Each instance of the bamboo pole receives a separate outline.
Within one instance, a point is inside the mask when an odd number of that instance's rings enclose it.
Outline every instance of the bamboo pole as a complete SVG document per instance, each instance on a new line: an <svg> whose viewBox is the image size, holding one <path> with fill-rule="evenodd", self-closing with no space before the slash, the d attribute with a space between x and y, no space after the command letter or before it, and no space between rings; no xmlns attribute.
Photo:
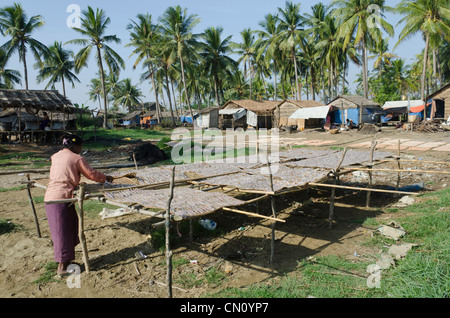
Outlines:
<svg viewBox="0 0 450 318"><path fill-rule="evenodd" d="M169 230L170 232L170 210L171 202L173 198L174 183L175 173L175 165L172 169L172 174L170 184L170 191L165 218L165 235L166 255L166 259L167 271L166 278L167 292L168 298L172 298L172 252L170 249Z"/></svg>
<svg viewBox="0 0 450 318"><path fill-rule="evenodd" d="M334 211L335 191L336 187L335 187L333 187L331 193L330 201L329 216L329 227L331 230L333 219ZM342 155L341 159L336 168L332 172L333 184L336 186L337 180L337 174L339 174L340 170L340 166L342 165L343 161L348 149L346 148L345 148Z"/></svg>
<svg viewBox="0 0 450 318"><path fill-rule="evenodd" d="M398 143L397 158L396 157L397 161L398 170L401 170L400 159L400 139L398 139ZM398 171L397 174L397 179L395 191L396 190L398 191L400 183L401 175L400 171Z"/></svg>
<svg viewBox="0 0 450 318"><path fill-rule="evenodd" d="M29 200L32 210L36 227L37 234L38 238L41 238L41 234L40 229L39 222L38 220L36 211L31 192L31 187L33 183L34 182L30 181L30 177L28 174L27 177L28 181L27 186L27 190L29 198Z"/></svg>
<svg viewBox="0 0 450 318"><path fill-rule="evenodd" d="M429 173L446 174L450 174L450 171L446 171L426 170L414 170L394 169L380 169L358 168L342 168L345 170L349 172L354 171L379 171L398 172L406 172Z"/></svg>
<svg viewBox="0 0 450 318"><path fill-rule="evenodd" d="M416 195L421 193L413 192L398 191L392 190L388 190L368 188L360 188L356 187L346 186L331 184L311 183L309 183L310 186L314 186L325 187L335 188L351 190L366 191L375 192L388 193L395 194L412 195Z"/></svg>
<svg viewBox="0 0 450 318"><path fill-rule="evenodd" d="M226 211L228 211L243 214L256 217L262 218L279 222L285 222L285 220L279 219L280 218L266 216L259 214L245 211L231 208L225 207L221 208Z"/></svg>
<svg viewBox="0 0 450 318"><path fill-rule="evenodd" d="M399 161L408 162L427 163L437 164L450 165L450 162L429 161L424 160L408 159L404 159L398 158L396 159L384 159L379 161L384 162L395 162Z"/></svg>
<svg viewBox="0 0 450 318"><path fill-rule="evenodd" d="M274 259L275 239L275 228L276 222L273 222L271 226L271 247L270 264L273 265L274 263ZM273 179L271 163L267 156L268 167L270 175L269 174L270 180L271 191L274 193ZM276 218L275 199L275 198L272 194L270 197L273 218Z"/></svg>
<svg viewBox="0 0 450 318"><path fill-rule="evenodd" d="M373 160L374 152L377 142L376 140L373 140L372 143L370 155L370 160L369 167L372 168L373 168ZM367 192L366 201L366 205L367 209L370 205L370 202L371 192L369 191ZM370 170L369 175L369 183L368 187L371 188L372 188L372 173ZM397 188L396 190L398 190Z"/></svg>
<svg viewBox="0 0 450 318"><path fill-rule="evenodd" d="M84 217L83 204L85 192L84 183L80 183L79 188L79 192L78 203L79 207L78 211L78 215L79 223L78 221L79 231L79 238L81 245L83 256L83 261L85 265L86 272L89 273L90 271L90 266L89 262L88 251L85 237L84 232Z"/></svg>

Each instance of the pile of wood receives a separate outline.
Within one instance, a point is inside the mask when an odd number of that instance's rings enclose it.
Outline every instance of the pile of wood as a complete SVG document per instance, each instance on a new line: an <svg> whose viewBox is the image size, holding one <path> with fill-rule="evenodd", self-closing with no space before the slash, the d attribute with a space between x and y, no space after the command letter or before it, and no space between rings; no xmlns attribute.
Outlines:
<svg viewBox="0 0 450 318"><path fill-rule="evenodd" d="M441 127L441 124L439 120L431 120L433 121L422 122L414 125L414 131L421 132L428 132L433 133L445 131L445 129Z"/></svg>

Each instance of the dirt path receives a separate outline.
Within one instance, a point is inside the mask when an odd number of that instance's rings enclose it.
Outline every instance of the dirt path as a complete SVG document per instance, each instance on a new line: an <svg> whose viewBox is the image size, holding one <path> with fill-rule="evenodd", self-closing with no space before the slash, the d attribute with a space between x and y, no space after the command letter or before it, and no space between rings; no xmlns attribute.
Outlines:
<svg viewBox="0 0 450 318"><path fill-rule="evenodd" d="M186 227L180 227L182 241L173 246L174 260L187 260L183 264L175 266L173 275L174 281L174 297L198 297L226 287L242 287L259 282L267 282L272 278L294 271L302 259L313 256L334 254L347 259L360 259L375 260L379 254L379 249L364 247L361 243L371 236L372 231L360 224L368 217L378 217L389 220L390 214L380 214L379 208L395 203L398 199L372 193L373 208L365 209L365 195L352 192L340 192L336 200L335 224L332 230L328 230L329 191L312 190L278 197L276 203L279 216L287 222L276 224L275 265L269 265L271 222L221 210L208 216L218 224L217 229L222 234L215 237L195 235L193 243L189 243ZM71 277L44 284L32 283L44 273L43 264L53 261L53 251L43 204L36 204L42 237L38 239L26 190L0 192L0 218L21 226L23 230L0 235L0 297L55 297L166 297L166 288L159 283L165 281L165 255L152 245L151 237L154 233L150 226L152 221L146 216L135 214L113 219L87 218L85 222L86 235L91 263L91 273L81 272L78 283ZM355 133L333 135L311 132L286 135L286 140L297 137L309 140L318 139L336 141L332 146L344 147L355 142L371 140L372 135L362 136ZM446 175L419 175L409 174L402 179L402 185L423 181L429 191L450 186L450 178ZM408 151L401 154L418 159L440 161L449 161L449 152L434 151L424 152ZM407 139L450 142L449 133L429 134L412 133ZM0 176L1 187L6 188L19 185L25 176ZM397 174L387 173L377 173L374 178L381 184L394 185ZM206 279L213 268L224 276L219 285ZM262 201L258 206L249 207L260 213L270 215L269 205ZM365 175L356 175L342 180L366 182ZM396 134L382 133L381 137L404 138L402 131ZM44 196L44 189L33 188L33 196ZM82 264L81 249L78 245L76 263ZM419 163L408 163L404 168L419 168ZM95 160L97 153L86 154L89 160ZM426 169L434 170L437 166L420 164ZM136 252L142 252L148 258L138 259ZM32 145L21 147L20 151L25 151ZM350 197L353 205L346 204ZM34 151L44 151L38 147ZM45 149L49 152L55 149Z"/></svg>

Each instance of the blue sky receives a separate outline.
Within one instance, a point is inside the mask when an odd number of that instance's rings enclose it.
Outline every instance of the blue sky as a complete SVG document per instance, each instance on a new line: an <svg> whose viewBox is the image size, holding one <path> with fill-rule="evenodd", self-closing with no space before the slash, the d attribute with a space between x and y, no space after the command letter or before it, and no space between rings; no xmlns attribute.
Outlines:
<svg viewBox="0 0 450 318"><path fill-rule="evenodd" d="M116 35L122 40L121 44L112 44L111 47L122 56L126 63L126 69L120 73L120 80L129 76L134 84L138 84L144 95L143 101L154 101L153 93L150 93L151 87L148 83L140 83L141 67L133 71L134 57L129 58L133 48L124 48L125 44L129 43L129 34L126 28L131 19L135 19L138 13L148 13L152 15L153 19L158 19L169 6L179 5L183 8L187 8L189 14L197 14L201 21L194 31L199 33L211 26L224 28L223 36L233 35L232 41L240 42L240 33L244 28L260 29L259 22L263 20L265 15L269 13L276 13L278 7L285 8L285 0L145 0L110 1L100 0L39 0L17 0L22 6L29 16L41 14L45 22L45 26L33 34L36 39L47 45L51 45L55 41L65 42L71 39L80 38L79 34L68 27L66 22L71 13L66 11L70 4L77 4L83 11L88 5L94 8L101 7L112 20L107 33ZM77 83L74 89L70 85L66 85L67 96L72 102L87 105L94 110L98 107L98 103L89 100L87 87L98 70L94 59L96 55L92 54L88 68L82 69L78 75L81 83ZM411 63L413 58L424 48L424 42L420 36L416 36L405 41L397 47L394 53L405 59L407 64ZM395 27L395 35L390 41L389 49L392 50L398 39L402 26L397 26L400 15L386 14L386 20ZM31 67L34 63L33 57L29 55L26 60L29 67L29 89L44 89L44 84L35 83L36 71ZM351 91L355 90L354 81L361 68L351 65L348 79ZM293 2L300 3L301 14L310 13L310 8L319 1L307 0ZM19 63L18 55L14 55L6 67L18 70L23 74L23 65ZM2 0L1 7L13 5L14 1L8 0ZM71 45L65 46L77 53L81 46ZM386 1L386 5L395 6L400 0ZM0 36L0 44L5 42L6 38ZM323 0L322 3L329 4L332 0ZM369 60L371 70L374 62ZM57 86L58 91L62 92L62 88Z"/></svg>

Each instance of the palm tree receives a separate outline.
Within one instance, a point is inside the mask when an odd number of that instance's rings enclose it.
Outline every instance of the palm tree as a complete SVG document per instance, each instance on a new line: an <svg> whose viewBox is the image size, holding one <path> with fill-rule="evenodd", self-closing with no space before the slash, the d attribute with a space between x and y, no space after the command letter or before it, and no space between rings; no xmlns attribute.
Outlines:
<svg viewBox="0 0 450 318"><path fill-rule="evenodd" d="M277 64L281 57L281 52L279 47L280 43L278 41L279 28L278 19L277 15L267 14L264 19L258 24L264 29L256 31L259 37L255 44L257 48L257 54L256 59L257 61L263 58L267 68L269 68L271 60L273 66L274 88L274 92L273 99L277 100L278 97L277 92L277 83L278 71Z"/></svg>
<svg viewBox="0 0 450 318"><path fill-rule="evenodd" d="M132 111L141 105L140 97L143 97L141 90L136 86L132 84L130 78L127 78L119 82L118 94L118 98L114 102L115 105L122 105L122 107L127 108L130 113Z"/></svg>
<svg viewBox="0 0 450 318"><path fill-rule="evenodd" d="M137 56L134 66L135 69L141 61L148 59L148 75L151 79L155 96L158 123L161 123L161 113L157 85L155 79L155 68L154 63L152 63L158 43L161 37L159 25L155 25L152 20L152 16L147 13L146 15L140 14L137 15L137 21L132 21L127 27L130 32L130 40L132 41L124 46L132 46L135 48L130 56L136 54Z"/></svg>
<svg viewBox="0 0 450 318"><path fill-rule="evenodd" d="M96 78L92 78L89 85L86 85L90 88L88 93L89 95L89 99L94 101L94 102L98 100L99 102L99 111L101 108L101 104L100 99L101 101L101 96L103 95L101 78L99 73Z"/></svg>
<svg viewBox="0 0 450 318"><path fill-rule="evenodd" d="M371 50L376 54L368 57L370 59L375 58L374 67L374 69L378 69L379 73L379 77L386 66L387 65L388 66L392 65L390 60L393 58L399 57L396 55L388 52L388 40L387 38L380 41L379 41L374 44L374 48Z"/></svg>
<svg viewBox="0 0 450 318"><path fill-rule="evenodd" d="M398 23L406 23L400 34L398 42L396 46L401 42L419 32L421 32L425 41L425 51L423 57L423 63L421 85L420 96L421 100L424 100L425 82L429 44L431 37L439 36L443 37L448 41L450 38L450 10L448 0L402 0L397 6L396 8L399 13L405 15Z"/></svg>
<svg viewBox="0 0 450 318"><path fill-rule="evenodd" d="M45 87L46 90L50 86L53 90L56 83L61 81L63 90L63 95L66 96L65 83L65 79L69 81L74 88L76 82L81 82L72 71L75 67L74 62L71 58L73 58L73 53L74 52L62 49L62 43L56 41L53 45L49 47L47 52L43 56L45 60L41 63L37 63L36 66L39 70L37 78L38 83L45 81L46 79L50 79Z"/></svg>
<svg viewBox="0 0 450 318"><path fill-rule="evenodd" d="M236 50L233 52L241 56L240 57L237 62L244 64L244 77L245 79L249 78L250 94L249 98L252 99L252 80L253 80L252 76L254 72L255 51L256 49L254 32L249 28L247 28L240 32L240 34L242 39L242 43L233 43L232 47Z"/></svg>
<svg viewBox="0 0 450 318"><path fill-rule="evenodd" d="M219 75L226 74L231 77L232 75L232 71L236 70L237 66L236 62L228 55L231 51L230 41L231 39L231 35L222 40L221 36L224 29L220 27L216 28L212 27L208 27L202 35L204 41L201 45L201 50L200 55L203 59L202 66L208 76L212 77L214 84L214 89L216 97L217 106L222 105L219 96L219 87L221 90L221 83L219 80Z"/></svg>
<svg viewBox="0 0 450 318"><path fill-rule="evenodd" d="M333 14L339 21L339 36L344 39L343 49L352 41L356 45L361 43L362 57L363 75L364 97L368 98L368 61L367 50L369 43L374 43L382 40L380 27L392 37L394 33L394 29L383 17L382 13L385 11L393 11L393 9L384 5L385 0L333 0L332 4L337 6ZM374 13L374 8L379 9L378 13Z"/></svg>
<svg viewBox="0 0 450 318"><path fill-rule="evenodd" d="M24 67L24 77L26 90L28 90L28 72L26 60L26 53L28 48L31 51L36 60L40 62L40 56L47 51L46 46L32 37L31 34L45 24L40 15L33 16L28 19L26 14L20 4L15 3L14 6L6 7L0 10L0 32L6 36L11 36L10 40L3 44L1 48L6 52L7 57L11 56L16 50L19 54L19 61L23 63Z"/></svg>
<svg viewBox="0 0 450 318"><path fill-rule="evenodd" d="M167 39L166 46L176 53L176 55L180 62L182 79L186 101L187 102L192 119L194 118L188 92L186 86L184 63L184 58L187 53L194 54L194 52L190 48L195 45L196 36L192 32L194 28L201 20L195 15L187 15L187 9L182 9L179 5L175 7L168 7L161 18L162 26L164 34Z"/></svg>
<svg viewBox="0 0 450 318"><path fill-rule="evenodd" d="M119 43L122 41L115 35L105 35L106 30L111 21L109 17L106 16L104 11L97 8L95 12L89 5L87 10L82 11L81 28L72 28L77 32L86 37L85 39L77 39L71 40L65 43L78 44L85 46L77 53L75 60L75 65L77 72L83 67L87 66L87 61L93 48L96 49L96 56L101 78L104 103L104 116L103 127L107 129L107 107L108 109L107 96L105 86L105 77L103 65L103 60L105 61L111 73L118 73L120 70L125 68L125 64L123 60L107 43Z"/></svg>
<svg viewBox="0 0 450 318"><path fill-rule="evenodd" d="M20 73L16 70L8 69L6 69L6 65L8 60L8 56L7 56L5 51L1 49L0 50L0 88L5 88L10 89L14 87L14 84L20 84L21 82L21 77Z"/></svg>
<svg viewBox="0 0 450 318"><path fill-rule="evenodd" d="M298 70L296 54L296 47L299 42L299 39L302 32L300 28L303 24L304 20L303 16L300 15L300 3L296 4L286 1L285 5L285 9L278 8L279 15L278 18L280 22L280 32L279 34L280 48L285 51L289 53L293 64L294 64L295 86L295 92L297 100L301 99L300 91L299 87Z"/></svg>
<svg viewBox="0 0 450 318"><path fill-rule="evenodd" d="M328 68L329 72L328 81L328 97L331 98L338 94L336 92L332 93L332 88L334 85L337 78L337 72L340 58L343 52L343 43L339 38L337 32L338 28L336 20L332 15L327 15L324 20L321 24L321 33L320 40L315 46L316 51L317 51L324 66ZM328 102L327 100L324 102Z"/></svg>
<svg viewBox="0 0 450 318"><path fill-rule="evenodd" d="M405 61L402 59L396 59L391 62L391 67L393 72L393 76L391 79L392 83L396 86L401 94L405 95L416 88L415 81L409 76L410 70L409 65L405 65Z"/></svg>

